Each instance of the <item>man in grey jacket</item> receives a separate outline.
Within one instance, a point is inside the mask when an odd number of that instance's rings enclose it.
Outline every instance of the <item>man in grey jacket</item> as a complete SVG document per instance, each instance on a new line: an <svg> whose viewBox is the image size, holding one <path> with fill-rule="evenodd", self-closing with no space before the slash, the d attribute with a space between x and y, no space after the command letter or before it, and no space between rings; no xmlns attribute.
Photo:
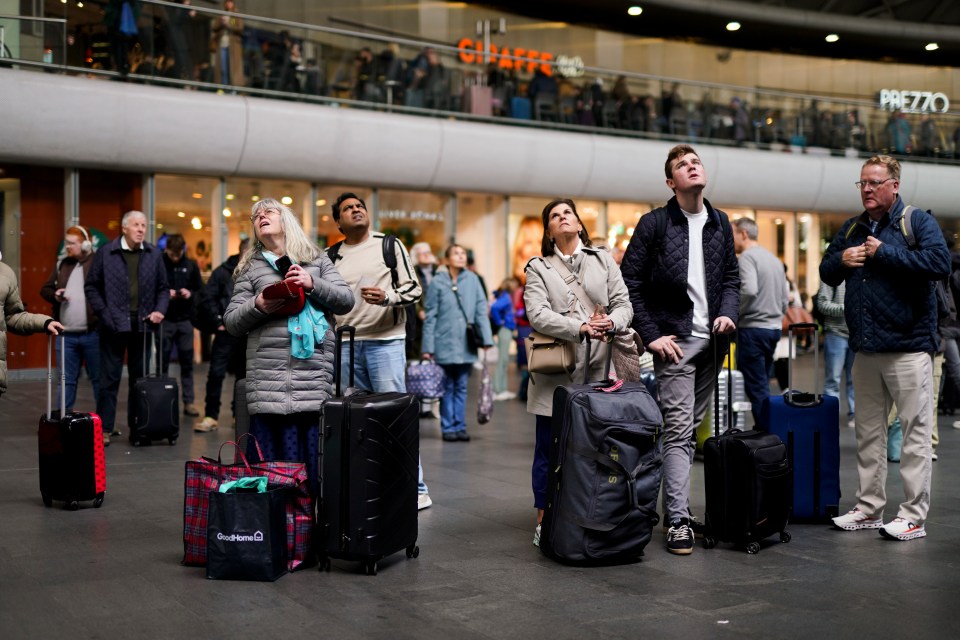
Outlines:
<svg viewBox="0 0 960 640"><path fill-rule="evenodd" d="M783 265L775 255L758 243L758 225L753 219L739 218L734 223L734 245L739 258L740 296L740 320L737 338L737 366L743 375L745 390L751 405L754 423L758 424L761 404L769 395L769 373L773 364L773 356L782 331L782 320L788 304L787 284L783 276Z"/></svg>

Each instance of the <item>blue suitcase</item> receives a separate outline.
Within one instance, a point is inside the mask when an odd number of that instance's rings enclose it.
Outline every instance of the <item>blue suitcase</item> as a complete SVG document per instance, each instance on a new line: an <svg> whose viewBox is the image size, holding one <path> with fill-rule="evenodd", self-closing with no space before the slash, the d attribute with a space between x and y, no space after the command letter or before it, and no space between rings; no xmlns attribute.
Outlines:
<svg viewBox="0 0 960 640"><path fill-rule="evenodd" d="M791 522L826 522L839 513L840 490L839 475L839 398L821 394L795 391L793 380L793 332L798 329L817 331L817 324L790 324L788 336L791 342L791 353L788 381L789 390L783 396L770 396L761 405L758 429L778 435L788 448L788 458L793 469L792 506ZM819 387L819 347L815 346L815 388Z"/></svg>
<svg viewBox="0 0 960 640"><path fill-rule="evenodd" d="M510 114L513 118L529 120L532 118L531 102L528 98L522 97L513 97L510 101Z"/></svg>

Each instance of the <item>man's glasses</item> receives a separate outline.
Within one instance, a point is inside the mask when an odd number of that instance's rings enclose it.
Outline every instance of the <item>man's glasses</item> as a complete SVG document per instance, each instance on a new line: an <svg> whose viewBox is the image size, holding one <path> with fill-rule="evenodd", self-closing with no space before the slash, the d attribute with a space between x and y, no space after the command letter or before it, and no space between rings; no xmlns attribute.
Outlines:
<svg viewBox="0 0 960 640"><path fill-rule="evenodd" d="M858 181L854 183L858 190L862 190L868 186L873 189L877 189L886 182L895 179L891 178L889 178L882 180L876 180Z"/></svg>
<svg viewBox="0 0 960 640"><path fill-rule="evenodd" d="M280 211L276 209L263 209L251 215L250 219L252 223L256 223L261 217L265 218L269 215L279 215Z"/></svg>

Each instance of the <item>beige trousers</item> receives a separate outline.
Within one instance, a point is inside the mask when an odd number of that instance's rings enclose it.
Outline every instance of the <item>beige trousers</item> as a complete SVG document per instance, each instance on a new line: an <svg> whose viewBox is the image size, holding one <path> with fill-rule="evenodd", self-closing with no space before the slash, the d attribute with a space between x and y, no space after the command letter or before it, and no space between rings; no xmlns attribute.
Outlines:
<svg viewBox="0 0 960 640"><path fill-rule="evenodd" d="M857 457L859 479L858 508L870 517L882 517L886 502L885 488L887 472L887 419L894 405L898 408L903 434L903 446L900 465L901 478L906 499L900 504L897 515L917 524L922 524L927 517L932 472L933 380L933 356L928 353L869 353L859 352L854 363L854 386L857 399L856 421Z"/></svg>

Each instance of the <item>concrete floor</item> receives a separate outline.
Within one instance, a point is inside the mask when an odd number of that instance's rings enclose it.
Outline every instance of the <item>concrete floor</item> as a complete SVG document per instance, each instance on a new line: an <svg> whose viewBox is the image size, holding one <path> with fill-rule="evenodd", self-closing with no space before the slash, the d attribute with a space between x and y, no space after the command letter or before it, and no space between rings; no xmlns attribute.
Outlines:
<svg viewBox="0 0 960 640"><path fill-rule="evenodd" d="M15 380L0 405L0 638L316 638L520 638L524 640L577 638L765 638L960 638L960 498L960 431L950 428L953 418L943 417L926 538L904 543L883 540L875 531L843 533L821 525L792 525L789 545L770 540L757 556L724 545L683 557L667 554L659 527L641 563L611 568L569 568L546 559L531 543L534 522L529 471L533 445L533 420L518 401L497 402L492 423L476 426L472 403L478 376L471 376L470 443L442 443L436 420L422 421L422 460L434 506L420 513L419 558L408 561L401 552L382 562L378 577L363 576L355 564L336 561L330 574L307 569L271 583L207 581L203 569L181 566L184 461L203 455L213 456L231 430L196 435L185 418L178 444L133 449L123 436L107 449L108 491L101 510L84 505L77 513L42 506L38 485L36 426L46 400L43 382ZM843 508L851 507L856 489L853 430L841 426ZM702 464L694 464L692 507L701 515L704 509ZM888 519L894 515L901 492L896 464L890 466ZM82 382L78 408L91 407L89 385ZM206 368L202 365L196 376L198 397L202 397ZM123 392L118 415L126 415Z"/></svg>

